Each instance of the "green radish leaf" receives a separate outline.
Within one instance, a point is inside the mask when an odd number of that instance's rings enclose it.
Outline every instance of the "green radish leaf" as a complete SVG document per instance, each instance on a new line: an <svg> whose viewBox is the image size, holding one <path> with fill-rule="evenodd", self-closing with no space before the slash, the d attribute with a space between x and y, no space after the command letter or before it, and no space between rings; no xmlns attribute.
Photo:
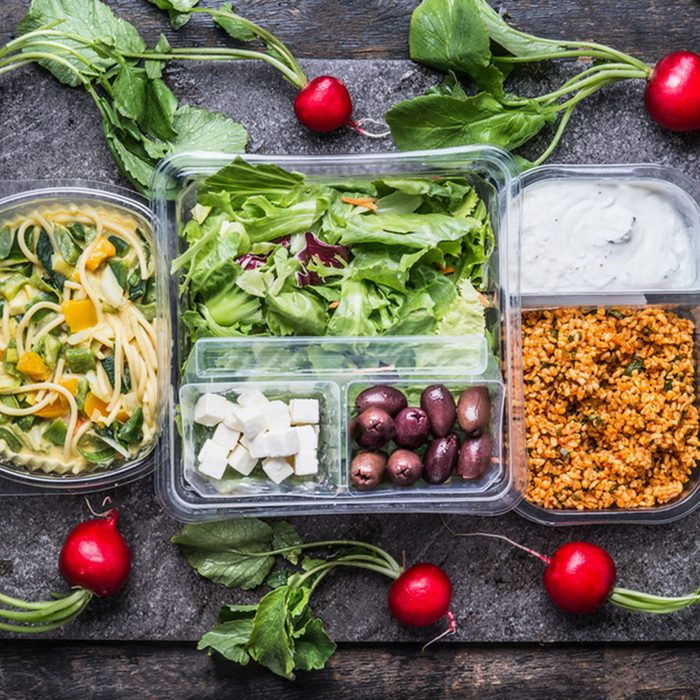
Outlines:
<svg viewBox="0 0 700 700"><path fill-rule="evenodd" d="M144 131L157 138L164 140L172 140L176 138L177 133L173 126L175 113L177 109L177 99L163 80L156 78L147 81L145 87L145 100L143 116L138 122Z"/></svg>
<svg viewBox="0 0 700 700"><path fill-rule="evenodd" d="M297 564L302 551L298 545L303 544L303 541L294 527L285 521L272 521L271 526L273 532L272 549L275 550L291 547L296 548L286 552L281 555L291 563L295 565Z"/></svg>
<svg viewBox="0 0 700 700"><path fill-rule="evenodd" d="M491 40L505 49L514 56L525 57L566 51L567 47L561 45L556 41L538 37L521 32L508 25L501 15L485 0L473 0L476 7L486 27L489 36Z"/></svg>
<svg viewBox="0 0 700 700"><path fill-rule="evenodd" d="M95 67L91 70L81 59L57 49L42 47L42 51L59 54L81 73L91 76L114 67L117 63L113 53L108 49L113 49L117 53L142 53L146 46L136 29L129 23L115 16L111 9L99 0L32 0L29 12L20 23L18 29L22 34L36 30L58 21L54 29L62 32L79 35L100 45L94 47L68 38L52 37L52 41L58 42L77 52ZM73 72L61 65L51 61L43 61L42 65L50 71L58 80L72 86L78 86L81 82Z"/></svg>
<svg viewBox="0 0 700 700"><path fill-rule="evenodd" d="M161 78L162 76L166 61L157 59L144 60L144 67L148 78L153 79ZM171 52L171 46L167 38L164 34L161 34L157 43L154 48L154 52L161 54L166 54Z"/></svg>
<svg viewBox="0 0 700 700"><path fill-rule="evenodd" d="M172 141L171 152L190 150L213 151L220 151L232 153L245 151L248 135L244 126L220 113L188 105L182 105L174 115L173 125L177 135Z"/></svg>
<svg viewBox="0 0 700 700"><path fill-rule="evenodd" d="M245 646L250 638L253 628L253 616L247 618L237 619L225 622L217 626L203 636L197 646L197 650L207 650L210 655L214 652L218 652L225 658L238 664L245 665L249 662L250 658Z"/></svg>
<svg viewBox="0 0 700 700"><path fill-rule="evenodd" d="M449 70L443 81L443 82L428 89L425 93L425 95L436 95L447 96L459 99L467 99L468 97L454 71Z"/></svg>
<svg viewBox="0 0 700 700"><path fill-rule="evenodd" d="M445 71L452 70L471 77L478 86L497 95L502 95L504 76L496 66L491 65L490 43L486 25L480 14L475 0L424 0L412 13L409 38L410 57L416 62Z"/></svg>
<svg viewBox="0 0 700 700"><path fill-rule="evenodd" d="M223 585L249 590L258 586L265 580L275 562L275 556L264 556L265 552L270 551L273 534L272 528L258 519L242 519L236 520L186 525L171 541L181 546L182 552L190 564L201 575Z"/></svg>
<svg viewBox="0 0 700 700"><path fill-rule="evenodd" d="M327 661L336 650L337 646L325 631L322 620L318 618L312 618L304 624L303 633L295 639L294 660L295 668L299 670L319 670L324 668Z"/></svg>
<svg viewBox="0 0 700 700"><path fill-rule="evenodd" d="M229 604L221 607L218 616L219 622L225 622L242 619L252 619L254 616L257 609L257 604L242 604L238 605L234 604Z"/></svg>
<svg viewBox="0 0 700 700"><path fill-rule="evenodd" d="M254 619L252 631L246 645L246 650L253 659L276 674L293 681L295 664L294 655L294 641L291 637L291 626L289 618L289 587L285 586L274 590L264 596L260 602Z"/></svg>
<svg viewBox="0 0 700 700"><path fill-rule="evenodd" d="M190 18L190 11L198 4L199 0L147 0L158 7L160 10L167 10L171 26L174 30L178 30L188 22Z"/></svg>
<svg viewBox="0 0 700 700"><path fill-rule="evenodd" d="M254 40L257 35L247 24L236 16L229 17L213 16L214 23L220 27L232 38L240 41L247 42ZM217 8L221 11L226 11L235 16L235 11L231 3L227 2Z"/></svg>
<svg viewBox="0 0 700 700"><path fill-rule="evenodd" d="M146 83L143 70L134 67L129 64L122 64L113 85L113 97L114 107L124 116L130 119L138 121L144 112L145 104L145 93Z"/></svg>
<svg viewBox="0 0 700 700"><path fill-rule="evenodd" d="M289 571L283 570L278 570L269 575L265 581L265 585L272 589L280 588L281 587L287 585L288 579L290 574Z"/></svg>
<svg viewBox="0 0 700 700"><path fill-rule="evenodd" d="M398 103L385 115L397 147L402 150L431 149L472 144L492 144L507 149L517 148L528 140L554 119L554 115L544 114L535 101L518 108L507 108L486 92L464 99L435 95L425 95Z"/></svg>

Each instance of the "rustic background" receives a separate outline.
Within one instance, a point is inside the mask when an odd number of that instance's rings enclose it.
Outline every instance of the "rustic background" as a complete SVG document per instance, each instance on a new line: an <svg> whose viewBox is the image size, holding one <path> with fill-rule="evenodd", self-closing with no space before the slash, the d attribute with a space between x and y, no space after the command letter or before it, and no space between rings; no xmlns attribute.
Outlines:
<svg viewBox="0 0 700 700"><path fill-rule="evenodd" d="M445 645L419 656L416 644L396 644L426 637L396 625L384 608L385 582L371 576L340 574L319 590L315 605L335 639L346 642L324 673L308 675L289 697L325 692L366 697L404 696L426 690L434 695L521 692L531 695L567 696L573 676L588 696L642 692L693 696L700 679L694 663L700 609L660 618L633 616L611 608L579 621L550 607L538 585L541 569L537 561L494 542L456 541L446 535L437 516L308 517L294 521L307 538L349 536L368 539L415 559L428 558L444 566L457 584L454 607L459 619L458 644ZM82 618L59 635L62 643L0 641L0 695L32 690L46 696L86 696L100 689L108 698L137 692L162 697L221 692L235 684L244 697L266 697L293 688L257 670L232 668L195 652L191 643L211 624L219 604L232 597L228 591L198 579L167 541L178 528L162 511L154 497L151 477L113 493L123 512L123 531L135 550L135 570L127 591L116 599L94 602ZM236 3L239 10L278 33L300 57L309 75L332 72L346 81L356 101L356 116L380 117L388 106L431 85L436 77L406 61L406 37L413 0L378 0L356 3L316 0ZM96 112L85 94L62 87L39 69L25 69L0 79L0 171L3 179L82 178L120 182L103 143ZM311 136L295 123L290 107L294 92L264 65L232 64L173 66L167 76L179 98L227 113L249 127L252 150L270 153L334 153L391 148L390 142L365 141L350 131L326 137ZM600 0L596 1L515 0L506 6L518 27L545 36L594 39L631 52L649 61L674 48L698 48L699 3L695 0ZM507 534L545 552L576 536L607 546L619 564L620 583L661 593L686 592L696 587L700 512L676 524L654 528L625 526L552 530L528 523L514 514L489 520L453 516L452 524L462 530L482 529ZM613 87L580 108L552 162L662 162L700 179L700 137L668 134L648 122L641 106L642 84ZM62 587L53 567L64 531L86 513L80 497L7 497L0 501L0 590L38 597ZM196 17L178 34L171 32L164 16L143 0L116 0L108 4L138 27L151 44L162 30L178 45L227 43L205 17ZM556 83L571 67L559 65L516 75L523 92ZM6 0L0 7L0 39L7 42L29 3L22 0ZM637 677L623 672L631 664L640 669Z"/></svg>

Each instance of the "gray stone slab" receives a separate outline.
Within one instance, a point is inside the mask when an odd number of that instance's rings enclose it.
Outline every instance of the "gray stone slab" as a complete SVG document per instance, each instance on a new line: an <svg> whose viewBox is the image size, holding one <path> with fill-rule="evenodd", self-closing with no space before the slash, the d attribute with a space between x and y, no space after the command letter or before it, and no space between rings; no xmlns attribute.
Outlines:
<svg viewBox="0 0 700 700"><path fill-rule="evenodd" d="M293 520L306 538L357 538L377 543L411 562L426 558L446 568L455 585L454 609L460 623L456 640L479 642L532 641L656 641L697 639L700 608L667 617L641 617L608 607L595 616L579 620L559 612L548 603L540 584L542 568L538 560L493 541L456 540L446 533L438 516L423 515L311 517ZM127 590L114 599L94 601L80 620L55 636L64 639L149 639L196 640L212 623L221 602L247 599L198 578L167 540L179 527L159 509L150 477L111 493L122 512L122 529L135 554L134 571ZM103 142L96 113L86 94L59 86L39 70L27 69L0 80L0 172L2 179L79 178L120 182ZM294 91L264 66L222 64L171 69L169 78L179 98L222 111L243 121L250 129L252 150L268 153L341 153L389 149L391 142L362 139L349 130L330 136L311 135L297 125L290 110ZM505 534L546 553L572 538L584 538L606 547L618 563L620 584L663 594L688 592L698 585L697 561L700 512L680 522L660 527L627 526L550 529L524 521L514 514L492 519L451 516L451 524L462 531L483 530ZM551 161L568 162L658 162L676 166L695 178L700 178L700 138L666 133L646 120L641 104L642 85L614 87L585 104L573 118L564 142ZM0 590L37 599L52 592L66 589L55 568L61 540L71 525L88 514L82 497L48 496L44 497L6 497L0 500ZM342 572L327 580L315 597L314 610L326 620L331 636L340 641L424 640L426 632L405 630L388 615L385 603L387 583L377 576ZM306 61L308 74L333 73L346 80L355 98L356 115L380 118L388 106L429 86L435 76L406 62ZM522 90L544 87L568 71L564 68L523 77Z"/></svg>

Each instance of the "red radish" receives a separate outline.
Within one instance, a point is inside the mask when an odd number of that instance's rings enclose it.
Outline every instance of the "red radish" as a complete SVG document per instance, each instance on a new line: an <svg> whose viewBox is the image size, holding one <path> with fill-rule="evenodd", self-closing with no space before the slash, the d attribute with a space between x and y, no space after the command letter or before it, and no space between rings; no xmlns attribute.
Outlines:
<svg viewBox="0 0 700 700"><path fill-rule="evenodd" d="M690 51L678 51L667 55L657 63L649 79L645 92L645 103L650 116L659 124L671 130L682 132L700 129L700 55Z"/></svg>
<svg viewBox="0 0 700 700"><path fill-rule="evenodd" d="M393 583L388 594L388 604L391 612L395 618L405 625L415 627L421 627L431 625L450 613L450 608L452 589L450 580L442 569L432 563L418 563L403 572Z"/></svg>
<svg viewBox="0 0 700 700"><path fill-rule="evenodd" d="M551 600L564 611L574 614L587 614L596 612L606 601L631 611L661 614L675 612L700 602L700 588L688 595L673 597L658 596L615 586L616 567L612 558L605 550L591 543L579 541L569 542L558 549L551 558L545 556L500 534L478 532L470 533L454 532L445 521L445 526L451 534L457 537L483 537L502 540L539 559L546 565L544 576L544 587Z"/></svg>
<svg viewBox="0 0 700 700"><path fill-rule="evenodd" d="M131 551L116 528L118 515L117 509L112 509L103 517L98 518L79 523L67 536L59 557L59 568L64 578L73 585L82 587L99 596L108 596L117 592L125 583L129 575L131 567Z"/></svg>
<svg viewBox="0 0 700 700"><path fill-rule="evenodd" d="M616 576L616 567L610 555L603 549L593 544L585 542L571 542L560 547L550 559L544 574L544 586L549 596L556 605L565 611L574 614L586 614L594 612L606 602L613 590Z"/></svg>
<svg viewBox="0 0 700 700"><path fill-rule="evenodd" d="M343 82L333 76L323 75L315 78L308 82L297 95L294 104L294 110L299 122L311 130L321 132L329 132L351 123L352 111L352 102L348 91Z"/></svg>

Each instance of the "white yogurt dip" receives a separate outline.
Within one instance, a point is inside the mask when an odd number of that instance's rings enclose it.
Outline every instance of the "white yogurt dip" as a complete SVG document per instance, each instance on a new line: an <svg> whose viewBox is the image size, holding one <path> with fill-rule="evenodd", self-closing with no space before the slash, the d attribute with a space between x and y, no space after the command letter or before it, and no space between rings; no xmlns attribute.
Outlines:
<svg viewBox="0 0 700 700"><path fill-rule="evenodd" d="M696 281L696 247L688 223L697 215L690 199L683 201L670 187L660 183L642 181L628 182L599 181L584 179L539 181L524 188L521 267L521 289L523 293L611 290L689 289Z"/></svg>

